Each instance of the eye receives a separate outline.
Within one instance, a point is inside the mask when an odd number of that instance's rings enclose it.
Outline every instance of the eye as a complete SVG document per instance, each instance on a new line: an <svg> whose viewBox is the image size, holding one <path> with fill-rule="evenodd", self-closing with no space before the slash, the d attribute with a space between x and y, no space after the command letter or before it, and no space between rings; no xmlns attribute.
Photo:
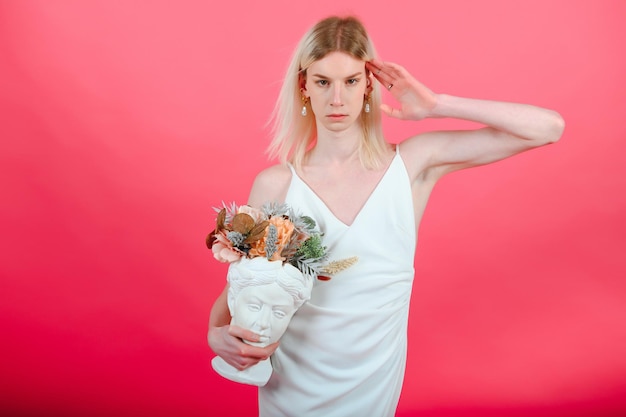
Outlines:
<svg viewBox="0 0 626 417"><path fill-rule="evenodd" d="M285 318L286 314L284 311L280 310L274 310L273 313L276 318L281 319Z"/></svg>
<svg viewBox="0 0 626 417"><path fill-rule="evenodd" d="M316 83L321 86L325 86L328 85L328 81L326 80L320 79L322 80L317 80Z"/></svg>
<svg viewBox="0 0 626 417"><path fill-rule="evenodd" d="M349 85L354 85L358 83L359 79L355 78L353 78L348 80L345 82Z"/></svg>
<svg viewBox="0 0 626 417"><path fill-rule="evenodd" d="M247 306L250 311L255 312L259 312L261 310L261 306L257 304L248 304Z"/></svg>

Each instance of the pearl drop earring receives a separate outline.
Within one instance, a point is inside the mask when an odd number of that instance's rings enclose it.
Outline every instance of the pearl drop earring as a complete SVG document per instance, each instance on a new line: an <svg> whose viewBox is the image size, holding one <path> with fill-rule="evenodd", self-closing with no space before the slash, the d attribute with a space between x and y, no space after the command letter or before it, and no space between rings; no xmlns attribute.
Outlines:
<svg viewBox="0 0 626 417"><path fill-rule="evenodd" d="M301 112L302 117L306 117L308 113L307 112L307 107L308 97L302 95L301 98L303 105Z"/></svg>

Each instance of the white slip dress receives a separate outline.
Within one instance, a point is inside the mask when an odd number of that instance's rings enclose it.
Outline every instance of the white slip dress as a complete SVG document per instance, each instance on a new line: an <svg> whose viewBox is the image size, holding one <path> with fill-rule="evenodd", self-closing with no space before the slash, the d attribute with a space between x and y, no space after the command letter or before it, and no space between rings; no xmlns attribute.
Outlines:
<svg viewBox="0 0 626 417"><path fill-rule="evenodd" d="M338 219L306 183L299 177L291 165L292 177L285 202L299 213L313 217L324 234L323 241L333 261L358 255L357 263L326 281L315 281L311 299L297 311L271 360L274 369L270 381L259 389L259 413L261 417L351 417L356 416L381 417L394 416L401 390L406 362L408 312L414 273L416 232L410 180L397 146L396 154L385 173L351 225L347 225Z"/></svg>

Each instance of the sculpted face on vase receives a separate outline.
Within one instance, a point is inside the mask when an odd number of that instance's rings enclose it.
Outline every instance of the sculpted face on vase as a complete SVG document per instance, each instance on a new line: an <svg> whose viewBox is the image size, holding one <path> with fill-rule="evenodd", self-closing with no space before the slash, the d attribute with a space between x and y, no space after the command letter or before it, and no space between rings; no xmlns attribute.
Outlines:
<svg viewBox="0 0 626 417"><path fill-rule="evenodd" d="M260 342L250 342L251 345L264 346L275 342L282 336L296 310L292 296L275 283L256 286L250 286L242 289L235 301L232 324L252 331L260 335Z"/></svg>
<svg viewBox="0 0 626 417"><path fill-rule="evenodd" d="M312 279L306 277L296 268L288 264L284 264L280 261L270 261L261 257L250 259L245 258L229 267L228 278L229 286L228 303L232 318L231 324L250 330L260 335L262 341L250 344L258 346L264 346L278 341L285 331L293 315L304 302L309 299L312 286Z"/></svg>

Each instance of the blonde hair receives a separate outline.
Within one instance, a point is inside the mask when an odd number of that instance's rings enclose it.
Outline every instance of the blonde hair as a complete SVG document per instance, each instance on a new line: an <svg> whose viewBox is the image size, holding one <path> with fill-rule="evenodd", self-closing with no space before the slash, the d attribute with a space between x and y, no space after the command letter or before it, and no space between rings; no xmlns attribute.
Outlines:
<svg viewBox="0 0 626 417"><path fill-rule="evenodd" d="M310 113L304 118L301 114L302 102L300 88L300 74L305 76L309 66L316 61L325 57L328 53L337 51L345 53L357 59L368 61L376 56L375 49L362 23L356 18L351 16L343 18L334 16L321 20L307 32L300 41L292 57L271 118L273 138L268 149L269 158L278 158L281 163L289 162L297 167L301 166L307 151L314 144L317 135L315 117ZM387 146L382 134L380 103L381 105L381 94L377 83L373 82L370 97L370 112L361 112L360 118L364 139L359 146L359 158L365 168L378 168L382 163L382 158Z"/></svg>

